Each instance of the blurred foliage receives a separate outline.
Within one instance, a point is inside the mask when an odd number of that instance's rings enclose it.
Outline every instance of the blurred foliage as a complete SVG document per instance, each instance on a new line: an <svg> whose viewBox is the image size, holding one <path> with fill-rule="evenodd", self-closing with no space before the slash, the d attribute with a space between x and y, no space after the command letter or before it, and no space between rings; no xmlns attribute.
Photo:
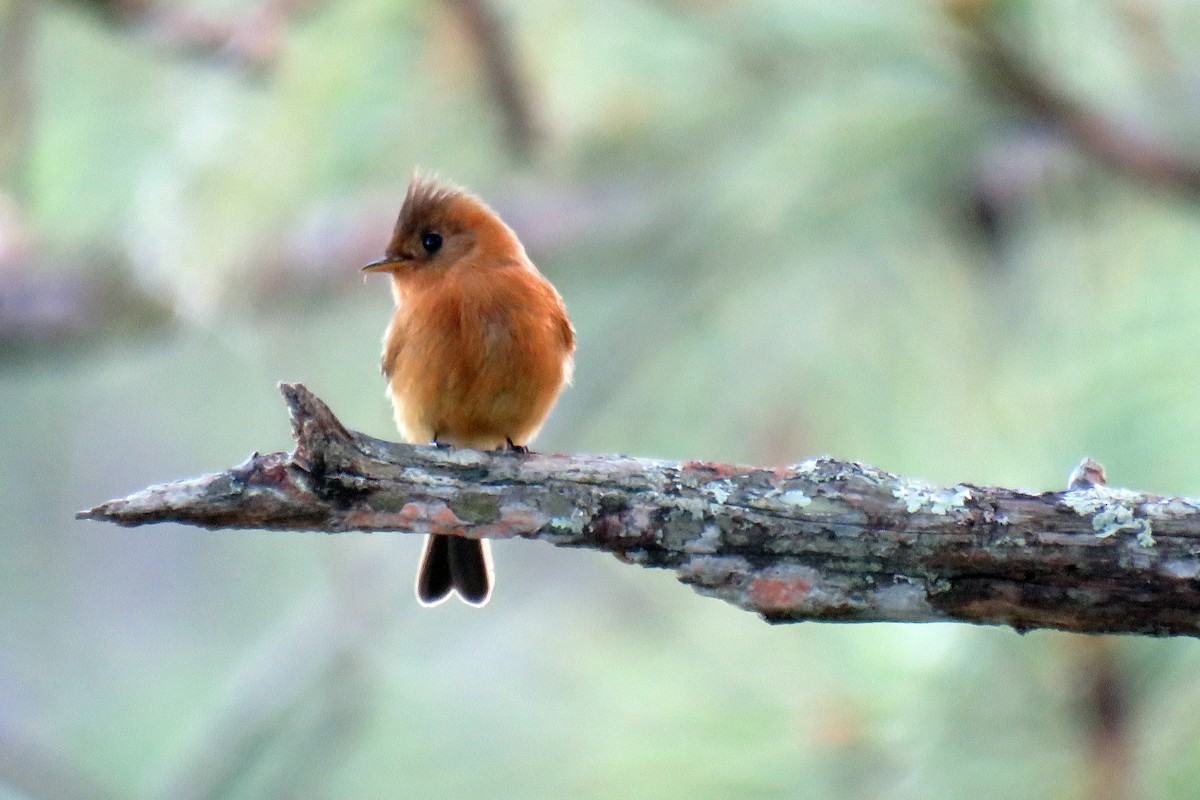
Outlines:
<svg viewBox="0 0 1200 800"><path fill-rule="evenodd" d="M953 626L769 626L650 573L582 554L510 542L498 548L499 590L488 609L418 609L408 590L419 541L384 537L113 529L71 520L72 511L153 482L225 467L251 450L289 447L275 380L304 380L356 428L393 437L376 359L391 302L381 281L361 282L356 267L381 248L415 164L474 187L508 218L567 300L580 335L577 377L538 444L539 448L785 464L823 451L936 481L1058 488L1083 454L1103 461L1113 483L1161 493L1200 494L1190 442L1200 436L1200 213L1193 199L1149 188L1094 163L988 86L959 54L964 33L938 1L534 0L499 5L547 136L531 163L511 157L476 57L448 3L372 0L322 4L287 22L279 58L264 72L162 51L154 40L65 3L36 3L23 179L9 187L29 228L29 254L50 281L94 279L93 270L123 270L173 316L60 347L51 342L0 362L0 643L0 796L159 797L539 797L1076 798L1098 772L1084 703L1093 657L1072 637ZM960 15L984 12L1048 77L1076 97L1200 156L1199 6L1186 0L952 2ZM1193 798L1200 789L1198 650L1193 642L1120 639L1112 651L1128 698L1129 793L1110 797ZM222 20L247 16L250 0L175 4Z"/></svg>

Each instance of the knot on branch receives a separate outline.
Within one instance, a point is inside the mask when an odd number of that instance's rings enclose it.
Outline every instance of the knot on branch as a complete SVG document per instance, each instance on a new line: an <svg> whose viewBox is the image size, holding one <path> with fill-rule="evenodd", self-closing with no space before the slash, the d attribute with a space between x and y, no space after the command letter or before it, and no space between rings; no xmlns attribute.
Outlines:
<svg viewBox="0 0 1200 800"><path fill-rule="evenodd" d="M288 408L295 448L292 455L293 461L310 471L324 471L325 455L334 447L353 444L354 436L336 417L328 406L301 383L279 382L278 387Z"/></svg>

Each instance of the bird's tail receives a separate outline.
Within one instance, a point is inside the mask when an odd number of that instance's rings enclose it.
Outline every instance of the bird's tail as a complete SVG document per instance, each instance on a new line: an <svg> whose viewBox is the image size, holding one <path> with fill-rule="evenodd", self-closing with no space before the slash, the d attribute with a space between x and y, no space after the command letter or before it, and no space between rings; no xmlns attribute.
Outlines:
<svg viewBox="0 0 1200 800"><path fill-rule="evenodd" d="M435 534L426 537L416 583L417 600L424 606L434 606L444 601L456 591L463 601L474 606L484 606L490 598L494 581L489 541L456 536Z"/></svg>

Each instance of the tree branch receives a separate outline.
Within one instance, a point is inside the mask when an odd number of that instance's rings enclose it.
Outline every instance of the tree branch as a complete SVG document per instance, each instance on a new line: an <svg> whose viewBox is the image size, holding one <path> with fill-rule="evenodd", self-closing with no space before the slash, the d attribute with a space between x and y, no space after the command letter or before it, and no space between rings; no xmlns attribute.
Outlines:
<svg viewBox="0 0 1200 800"><path fill-rule="evenodd" d="M478 52L482 78L501 117L505 142L513 154L527 161L536 156L545 133L544 126L539 118L529 80L522 68L513 35L495 6L486 0L448 0L448 5Z"/></svg>
<svg viewBox="0 0 1200 800"><path fill-rule="evenodd" d="M111 24L144 32L165 50L187 56L210 59L260 73L271 70L278 60L287 26L295 18L322 0L263 0L240 20L229 22L215 20L175 3L162 2L158 0L70 0L74 4L89 9Z"/></svg>
<svg viewBox="0 0 1200 800"><path fill-rule="evenodd" d="M998 87L1027 114L1050 125L1077 148L1110 168L1151 186L1157 186L1191 196L1200 195L1200 157L1158 140L1131 122L1120 120L1072 98L1017 52L1009 42L989 26L989 16L969 0L959 0L951 5L974 8L952 14L969 36L965 48L978 73Z"/></svg>
<svg viewBox="0 0 1200 800"><path fill-rule="evenodd" d="M821 458L778 469L638 459L619 456L517 455L394 444L347 430L321 401L299 384L280 384L292 417L295 451L251 456L245 463L221 473L160 485L79 513L77 517L133 525L171 521L211 528L260 528L297 531L393 531L498 538L520 537L611 552L626 562L674 570L681 582L762 616L769 621L957 621L1073 631L1167 635L1200 635L1200 500L1154 496L1103 486L1103 469L1088 460L1075 472L1067 492L1041 493L960 484L944 489L854 463Z"/></svg>
<svg viewBox="0 0 1200 800"><path fill-rule="evenodd" d="M36 35L36 17L38 10L34 0L0 0L0 192L6 190L16 197L24 197L28 191L27 168L31 139L31 112L34 94L32 43ZM0 255L4 249L4 231L0 230Z"/></svg>

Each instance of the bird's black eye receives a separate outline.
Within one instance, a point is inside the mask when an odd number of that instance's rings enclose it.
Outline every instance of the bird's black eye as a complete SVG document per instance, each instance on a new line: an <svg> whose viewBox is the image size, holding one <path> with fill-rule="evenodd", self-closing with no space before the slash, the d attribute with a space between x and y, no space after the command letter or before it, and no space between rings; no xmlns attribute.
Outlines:
<svg viewBox="0 0 1200 800"><path fill-rule="evenodd" d="M421 243L426 253L431 255L437 252L443 244L443 239L441 235L431 232L425 232L421 238Z"/></svg>

